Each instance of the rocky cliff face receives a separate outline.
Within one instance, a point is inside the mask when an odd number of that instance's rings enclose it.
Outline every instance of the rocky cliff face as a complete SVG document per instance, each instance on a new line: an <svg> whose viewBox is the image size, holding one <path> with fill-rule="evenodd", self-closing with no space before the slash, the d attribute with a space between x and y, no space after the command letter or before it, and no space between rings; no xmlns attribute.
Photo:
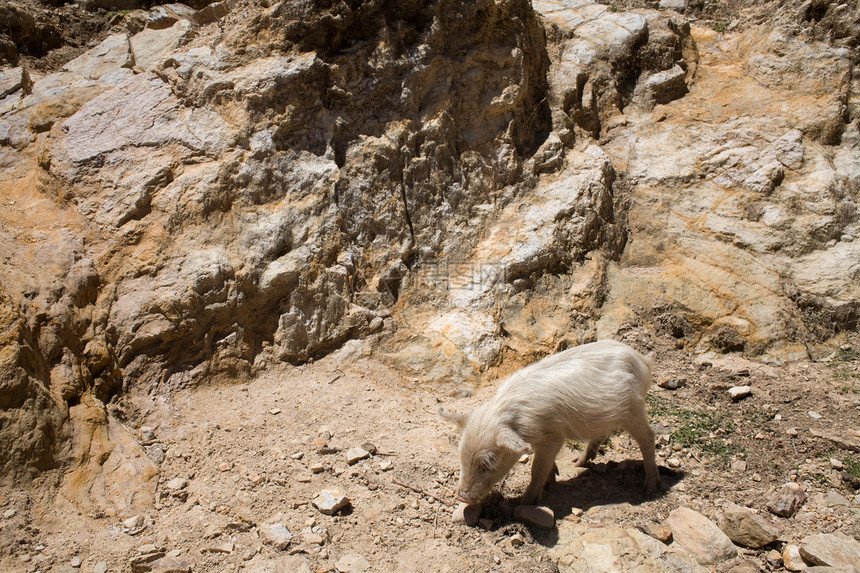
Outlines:
<svg viewBox="0 0 860 573"><path fill-rule="evenodd" d="M103 41L50 75L9 67L0 72L0 161L2 315L1 473L7 481L54 468L73 468L65 484L93 484L93 475L108 475L83 495L120 514L144 502L119 493L132 475L146 482L155 470L115 418L130 415L119 403L135 392L155 395L221 374L250 375L274 361L307 362L356 337L375 337L379 354L411 379L448 388L466 387L542 354L599 337L622 337L633 324L671 331L681 344L700 352L741 352L774 360L786 360L857 326L857 199L860 158L854 61L857 7L799 6L776 28L751 21L728 40L671 10L611 7L587 1L436 2L220 3L183 11L175 6L120 16ZM675 7L701 16L701 6L682 2Z"/></svg>

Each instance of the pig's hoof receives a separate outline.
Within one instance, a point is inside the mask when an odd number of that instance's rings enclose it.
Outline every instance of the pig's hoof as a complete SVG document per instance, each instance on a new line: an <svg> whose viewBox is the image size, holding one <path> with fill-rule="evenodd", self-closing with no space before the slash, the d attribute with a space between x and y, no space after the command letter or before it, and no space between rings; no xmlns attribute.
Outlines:
<svg viewBox="0 0 860 573"><path fill-rule="evenodd" d="M550 508L542 506L527 505L518 505L514 511L514 518L533 526L545 529L552 529L555 525L554 513Z"/></svg>

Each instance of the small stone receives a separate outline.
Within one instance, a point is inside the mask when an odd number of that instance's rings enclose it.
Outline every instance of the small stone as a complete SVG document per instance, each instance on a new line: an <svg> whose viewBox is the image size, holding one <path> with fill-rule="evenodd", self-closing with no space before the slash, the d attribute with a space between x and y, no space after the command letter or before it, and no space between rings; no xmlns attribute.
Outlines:
<svg viewBox="0 0 860 573"><path fill-rule="evenodd" d="M304 452L296 452L290 456L291 459L296 460L301 460L304 456Z"/></svg>
<svg viewBox="0 0 860 573"><path fill-rule="evenodd" d="M186 488L188 485L188 481L184 478L176 477L167 482L165 487L169 490L174 491L179 491Z"/></svg>
<svg viewBox="0 0 860 573"><path fill-rule="evenodd" d="M259 526L258 530L263 541L279 550L284 550L288 548L293 536L285 525L281 523L267 523Z"/></svg>
<svg viewBox="0 0 860 573"><path fill-rule="evenodd" d="M226 538L227 539L222 539L219 543L203 548L202 551L212 553L218 553L231 554L234 549L234 544L232 539Z"/></svg>
<svg viewBox="0 0 860 573"><path fill-rule="evenodd" d="M530 455L527 453L523 454L522 454L518 460L518 463L524 464L528 462L530 459Z"/></svg>
<svg viewBox="0 0 860 573"><path fill-rule="evenodd" d="M823 507L850 506L850 501L835 491L829 491L824 493L818 493L813 496L811 501L816 505Z"/></svg>
<svg viewBox="0 0 860 573"><path fill-rule="evenodd" d="M142 426L139 430L139 435L140 441L143 445L147 445L151 444L156 441L155 428L148 426Z"/></svg>
<svg viewBox="0 0 860 573"><path fill-rule="evenodd" d="M279 408L273 408L268 411L270 415L276 415L282 412L281 411Z"/></svg>
<svg viewBox="0 0 860 573"><path fill-rule="evenodd" d="M790 517L794 515L800 506L806 499L806 495L801 486L795 483L787 483L778 491L773 494L767 504L767 509L773 513L782 517Z"/></svg>
<svg viewBox="0 0 860 573"><path fill-rule="evenodd" d="M816 534L802 540L800 544L800 554L805 561L813 565L835 567L860 568L860 542L846 535L838 533L830 534Z"/></svg>
<svg viewBox="0 0 860 573"><path fill-rule="evenodd" d="M473 527L477 525L480 518L482 508L480 504L473 504L459 503L459 504L452 514L452 521L455 523L464 523L468 526Z"/></svg>
<svg viewBox="0 0 860 573"><path fill-rule="evenodd" d="M302 535L302 541L308 544L322 546L325 542L325 538L321 535L314 533L308 533Z"/></svg>
<svg viewBox="0 0 860 573"><path fill-rule="evenodd" d="M80 568L82 564L82 561L80 557L76 556L75 556L70 559L70 566L73 568Z"/></svg>
<svg viewBox="0 0 860 573"><path fill-rule="evenodd" d="M370 568L370 563L362 556L354 554L347 554L340 558L335 565L336 570L340 573L362 573Z"/></svg>
<svg viewBox="0 0 860 573"><path fill-rule="evenodd" d="M732 401L738 401L743 399L750 395L752 390L750 386L737 386L730 388L727 392Z"/></svg>
<svg viewBox="0 0 860 573"><path fill-rule="evenodd" d="M218 471L225 472L229 471L233 466L233 464L229 462L221 462L217 467Z"/></svg>
<svg viewBox="0 0 860 573"><path fill-rule="evenodd" d="M316 497L312 500L312 504L322 513L328 515L332 515L342 508L348 505L350 501L343 489L335 486L327 488L319 492Z"/></svg>
<svg viewBox="0 0 860 573"><path fill-rule="evenodd" d="M734 543L753 549L757 549L770 544L777 540L780 531L766 520L748 508L732 504L724 510L718 525Z"/></svg>
<svg viewBox="0 0 860 573"><path fill-rule="evenodd" d="M509 538L510 545L515 548L521 547L525 544L525 540L520 533L516 533Z"/></svg>
<svg viewBox="0 0 860 573"><path fill-rule="evenodd" d="M549 507L529 505L518 505L514 511L514 518L539 528L550 529L555 526L555 520L553 511Z"/></svg>
<svg viewBox="0 0 860 573"><path fill-rule="evenodd" d="M786 429L785 433L790 437L794 438L798 436L799 434L798 430L794 427Z"/></svg>
<svg viewBox="0 0 860 573"><path fill-rule="evenodd" d="M321 463L317 462L309 466L310 471L314 474L318 474L323 472L325 468L325 466Z"/></svg>
<svg viewBox="0 0 860 573"><path fill-rule="evenodd" d="M686 550L703 566L716 565L737 556L737 549L729 537L710 520L701 514L686 507L679 507L671 512L666 522L673 532L674 543L676 543Z"/></svg>
<svg viewBox="0 0 860 573"><path fill-rule="evenodd" d="M141 528L144 524L144 517L141 515L137 515L123 521L122 523L124 528L131 530Z"/></svg>
<svg viewBox="0 0 860 573"><path fill-rule="evenodd" d="M377 469L380 471L391 471L394 467L392 462L389 460L384 460L377 465Z"/></svg>
<svg viewBox="0 0 860 573"><path fill-rule="evenodd" d="M835 458L830 458L829 462L831 466L834 470L841 471L845 468L843 462Z"/></svg>
<svg viewBox="0 0 860 573"><path fill-rule="evenodd" d="M808 411L808 416L813 419L818 420L822 418L822 415L815 411Z"/></svg>
<svg viewBox="0 0 860 573"><path fill-rule="evenodd" d="M733 460L731 466L732 471L745 472L747 469L747 462L744 460Z"/></svg>
<svg viewBox="0 0 860 573"><path fill-rule="evenodd" d="M96 563L93 569L93 573L107 573L108 569L107 563L105 562L100 562Z"/></svg>
<svg viewBox="0 0 860 573"><path fill-rule="evenodd" d="M145 544L138 547L138 553L142 555L155 553L159 552L158 548L152 544Z"/></svg>
<svg viewBox="0 0 860 573"><path fill-rule="evenodd" d="M658 524L653 522L649 522L639 526L639 529L644 533L664 543L668 544L672 539L673 534L671 528L663 524Z"/></svg>
<svg viewBox="0 0 860 573"><path fill-rule="evenodd" d="M16 509L12 508L5 511L4 510L3 517L5 519L9 519L15 516L17 513Z"/></svg>
<svg viewBox="0 0 860 573"><path fill-rule="evenodd" d="M368 458L372 454L363 448L359 447L354 447L349 449L346 453L346 460L349 465L353 465L359 461Z"/></svg>
<svg viewBox="0 0 860 573"><path fill-rule="evenodd" d="M687 378L669 378L661 380L658 384L658 386L670 390L675 390L686 386L687 382Z"/></svg>
<svg viewBox="0 0 860 573"><path fill-rule="evenodd" d="M776 550L772 550L765 554L765 557L768 563L772 568L777 569L783 566L783 561L782 554Z"/></svg>
<svg viewBox="0 0 860 573"><path fill-rule="evenodd" d="M783 564L786 570L796 572L805 570L807 566L801 555L799 546L791 544L789 544L784 547L782 554Z"/></svg>
<svg viewBox="0 0 860 573"><path fill-rule="evenodd" d="M164 462L165 456L165 452L160 444L152 444L154 445L145 446L144 450L149 458L155 463L159 465Z"/></svg>
<svg viewBox="0 0 860 573"><path fill-rule="evenodd" d="M258 485L264 482L265 481L265 477L258 474L254 474L253 476L249 477L249 481L251 481L254 485Z"/></svg>
<svg viewBox="0 0 860 573"><path fill-rule="evenodd" d="M679 468L681 465L681 461L679 458L675 457L670 457L672 458L667 459L667 465L671 468Z"/></svg>

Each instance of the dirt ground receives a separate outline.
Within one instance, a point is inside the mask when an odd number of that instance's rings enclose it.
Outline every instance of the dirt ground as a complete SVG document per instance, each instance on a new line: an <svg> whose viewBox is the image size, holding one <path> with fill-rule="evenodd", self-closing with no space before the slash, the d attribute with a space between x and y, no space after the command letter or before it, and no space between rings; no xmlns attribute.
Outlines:
<svg viewBox="0 0 860 573"><path fill-rule="evenodd" d="M372 352L373 340L352 342L320 361L300 367L280 366L252 380L225 380L154 396L129 395L114 410L147 443L163 450L157 504L131 529L116 517L82 513L37 491L14 490L0 493L0 537L6 538L0 568L5 571L67 571L80 559L80 571L92 571L100 561L111 571L128 571L132 558L154 547L191 566L191 571L276 571L274 563L284 559L296 570L333 571L357 560L374 571L554 571L545 554L558 540L558 528L543 531L512 519L513 509L528 480L528 464L519 464L483 508L481 525L473 527L451 521L459 464L456 452L457 432L436 414L440 405L456 410L471 409L492 394L499 381L489 382L470 397L453 397L455 384L421 388L387 368ZM773 489L791 480L803 484L809 495L835 491L851 501L856 494L849 475L858 473L856 455L815 434L832 433L850 441L860 427L860 368L855 337L829 356L786 366L769 366L734 357L703 361L676 347L676 340L631 330L625 341L656 358L655 381L680 387L672 391L655 385L650 392L651 420L658 432L661 490L653 496L641 493L643 474L638 449L627 435L615 436L590 468L574 468L578 444L570 444L559 457L560 480L546 492L543 503L553 510L559 528L572 521L592 527L618 525L634 527L661 521L676 507L689 506L715 519L727 501L763 510ZM796 540L814 531L860 534L856 502L779 520L785 528L781 540ZM333 516L324 515L310 503L319 491L332 486L342 487L351 503ZM262 524L283 523L294 537L287 550L278 549L259 536ZM345 455L348 448L360 447L377 453L350 466ZM728 387L751 386L751 395L734 403L727 394ZM747 553L764 570L775 570L765 557L770 547ZM182 477L188 485L177 490L167 484ZM833 469L831 458L843 462L843 472Z"/></svg>

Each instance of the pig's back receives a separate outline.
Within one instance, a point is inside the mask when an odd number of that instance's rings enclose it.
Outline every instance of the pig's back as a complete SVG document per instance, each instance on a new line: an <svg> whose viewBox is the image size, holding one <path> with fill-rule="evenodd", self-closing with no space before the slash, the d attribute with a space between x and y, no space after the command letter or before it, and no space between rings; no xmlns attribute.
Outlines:
<svg viewBox="0 0 860 573"><path fill-rule="evenodd" d="M548 357L513 374L500 387L496 397L502 410L506 410L527 432L559 434L572 439L588 439L611 433L616 430L629 415L631 410L644 408L645 395L651 382L650 360L623 343L607 340L579 346Z"/></svg>

